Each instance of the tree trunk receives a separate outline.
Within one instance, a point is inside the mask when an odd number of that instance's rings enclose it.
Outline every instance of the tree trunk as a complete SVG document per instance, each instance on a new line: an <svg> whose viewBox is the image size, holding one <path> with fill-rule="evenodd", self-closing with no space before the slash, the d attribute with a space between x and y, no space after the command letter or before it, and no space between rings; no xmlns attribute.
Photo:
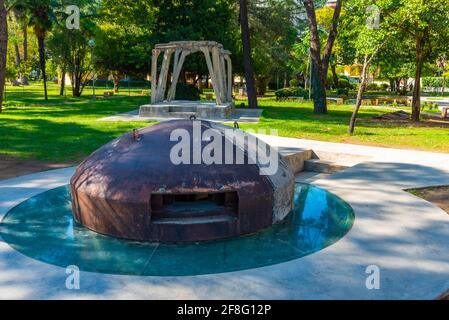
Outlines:
<svg viewBox="0 0 449 320"><path fill-rule="evenodd" d="M401 88L400 86L401 82L401 78L397 78L395 81L395 88L396 94L401 94Z"/></svg>
<svg viewBox="0 0 449 320"><path fill-rule="evenodd" d="M26 24L23 28L22 35L23 33L23 40L22 44L23 48L23 57L22 61L25 63L27 62L28 58L28 39L27 26ZM23 74L22 75L21 81L22 85L28 85L28 77L25 69L25 73Z"/></svg>
<svg viewBox="0 0 449 320"><path fill-rule="evenodd" d="M6 60L7 50L8 36L7 29L8 31L7 20L7 13L5 5L5 0L0 0L0 113L2 112L3 100L3 96L5 83L6 69Z"/></svg>
<svg viewBox="0 0 449 320"><path fill-rule="evenodd" d="M72 96L77 97L79 97L81 94L81 80L79 76L79 69L75 63L73 67L73 72L71 76L72 82Z"/></svg>
<svg viewBox="0 0 449 320"><path fill-rule="evenodd" d="M28 58L28 37L27 26L26 24L23 28L22 35L23 33L23 40L22 44L23 48L23 59L25 62Z"/></svg>
<svg viewBox="0 0 449 320"><path fill-rule="evenodd" d="M65 86L66 68L64 64L63 64L61 71L61 76L60 91L59 95L62 96L64 96Z"/></svg>
<svg viewBox="0 0 449 320"><path fill-rule="evenodd" d="M314 112L319 114L322 113L327 113L326 93L325 89L326 85L326 77L334 43L337 35L337 31L338 23L341 11L342 0L337 0L334 10L331 27L322 58L321 57L321 53L320 42L314 5L313 0L303 0L308 19L308 23L311 36L311 46L310 51L312 59L312 83L314 106Z"/></svg>
<svg viewBox="0 0 449 320"><path fill-rule="evenodd" d="M16 60L16 66L19 66L21 62L21 58L19 46L17 43L14 43L14 47Z"/></svg>
<svg viewBox="0 0 449 320"><path fill-rule="evenodd" d="M336 64L332 63L331 65L331 69L333 78L333 81L334 89L338 88L338 76L336 70Z"/></svg>
<svg viewBox="0 0 449 320"><path fill-rule="evenodd" d="M45 47L45 34L42 30L37 30L36 33L38 41L39 61L41 71L44 84L44 96L45 100L48 100L47 89L46 68Z"/></svg>
<svg viewBox="0 0 449 320"><path fill-rule="evenodd" d="M251 56L250 33L249 28L248 17L247 4L247 0L240 0L240 20L241 32L243 51L243 58L245 74L247 92L249 108L257 108L258 106L255 85L253 68Z"/></svg>
<svg viewBox="0 0 449 320"><path fill-rule="evenodd" d="M114 93L118 93L119 91L119 76L117 74L113 74L113 83L114 87L113 89Z"/></svg>
<svg viewBox="0 0 449 320"><path fill-rule="evenodd" d="M321 114L327 114L327 104L325 86L320 73L320 67L312 59L311 82L312 92L313 96L314 108L314 113Z"/></svg>
<svg viewBox="0 0 449 320"><path fill-rule="evenodd" d="M395 88L395 84L394 79L390 78L389 80L390 90L392 92L394 92Z"/></svg>
<svg viewBox="0 0 449 320"><path fill-rule="evenodd" d="M361 106L364 92L365 92L367 84L367 73L369 62L368 57L365 57L362 72L361 82L357 95L356 104L352 114L349 126L348 133L352 136L354 132L357 115Z"/></svg>
<svg viewBox="0 0 449 320"><path fill-rule="evenodd" d="M421 103L420 102L420 92L421 86L420 86L422 70L424 59L423 44L420 38L418 36L416 39L416 68L415 72L413 92L412 109L412 115L411 119L415 122L419 122L420 120Z"/></svg>

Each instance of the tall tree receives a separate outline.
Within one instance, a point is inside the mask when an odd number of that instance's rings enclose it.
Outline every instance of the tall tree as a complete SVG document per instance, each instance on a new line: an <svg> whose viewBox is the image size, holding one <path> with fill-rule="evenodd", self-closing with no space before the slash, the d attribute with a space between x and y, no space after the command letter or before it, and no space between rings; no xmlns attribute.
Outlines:
<svg viewBox="0 0 449 320"><path fill-rule="evenodd" d="M392 27L401 31L405 39L407 38L414 42L414 60L415 65L412 110L412 121L419 121L421 108L420 102L421 96L421 78L425 62L435 58L439 53L447 51L447 43L449 43L449 21L448 17L449 11L449 5L447 0L390 0L381 2L377 5L382 5L382 11L385 16L386 22Z"/></svg>
<svg viewBox="0 0 449 320"><path fill-rule="evenodd" d="M154 28L154 14L163 15L172 10L173 3L161 4L160 10L155 10L155 5L145 0L123 0L119 3L115 0L103 0L100 9L99 13L101 17L95 36L96 44L94 49L95 65L97 70L104 73L112 76L114 87L114 92L118 92L119 88L120 79L126 75L136 76L142 79L149 71L149 61L151 57L151 44L163 41L178 40L178 38L172 38L169 40L161 40L162 32L168 32L173 26L178 24L175 20L176 14L169 14L170 18L163 22L170 21L170 27L164 28L161 24L160 28ZM131 21L128 17L133 17ZM183 30L180 26L178 30ZM126 28L122 27L126 24Z"/></svg>
<svg viewBox="0 0 449 320"><path fill-rule="evenodd" d="M18 2L13 9L13 13L17 23L21 31L22 35L22 55L20 55L19 43L14 43L15 47L18 65L21 71L26 71L28 63L28 28L29 18L27 15L26 9ZM20 83L23 85L28 85L28 78L26 72L20 72Z"/></svg>
<svg viewBox="0 0 449 320"><path fill-rule="evenodd" d="M3 95L5 83L6 71L6 57L7 53L8 35L7 12L5 0L0 0L0 113L2 112L3 100Z"/></svg>
<svg viewBox="0 0 449 320"><path fill-rule="evenodd" d="M79 29L67 29L66 25L67 13L54 10L58 14L58 18L55 22L51 32L48 37L47 45L49 53L52 55L52 62L56 62L59 65L62 76L60 91L60 95L64 94L65 78L65 73L69 74L71 78L72 94L75 97L79 97L82 93L92 69L92 64L91 49L88 44L89 40L93 38L97 27L97 22L96 15L97 7L86 0L71 0L71 3L77 5L80 9L81 16ZM111 52L106 53L111 55Z"/></svg>
<svg viewBox="0 0 449 320"><path fill-rule="evenodd" d="M48 100L47 88L46 69L46 64L45 41L47 33L51 29L52 25L52 15L51 0L19 0L18 4L24 7L28 13L29 19L29 25L33 27L34 32L38 41L39 63L43 80L44 86L44 96L45 100Z"/></svg>
<svg viewBox="0 0 449 320"><path fill-rule="evenodd" d="M253 49L251 53L254 71L256 90L258 95L264 95L269 81L278 80L281 75L284 79L293 72L288 62L291 58L292 47L298 39L299 23L303 21L298 19L296 15L301 9L297 2L292 0L260 0L248 2L248 10L251 35L251 42ZM266 21L270 21L269 25Z"/></svg>
<svg viewBox="0 0 449 320"><path fill-rule="evenodd" d="M256 90L255 86L253 66L251 55L251 51L250 34L248 18L248 7L247 0L240 0L240 21L242 42L243 52L243 58L245 74L246 84L248 99L248 103L250 108L256 108L258 107Z"/></svg>
<svg viewBox="0 0 449 320"><path fill-rule="evenodd" d="M314 108L314 113L327 113L326 93L325 89L326 85L326 78L333 47L337 34L337 30L340 14L341 12L342 0L337 0L334 10L332 21L327 40L323 53L321 53L321 46L317 20L314 2L313 0L303 0L304 5L307 15L310 34L310 51L312 63L312 82L311 82L313 94Z"/></svg>

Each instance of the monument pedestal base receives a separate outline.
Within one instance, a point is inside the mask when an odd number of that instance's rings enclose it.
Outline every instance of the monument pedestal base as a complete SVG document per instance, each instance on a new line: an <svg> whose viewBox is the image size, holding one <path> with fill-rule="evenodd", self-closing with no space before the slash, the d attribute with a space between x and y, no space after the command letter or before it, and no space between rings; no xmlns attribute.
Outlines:
<svg viewBox="0 0 449 320"><path fill-rule="evenodd" d="M199 119L226 119L231 118L235 108L233 103L229 102L219 105L214 102L208 101L197 101L175 100L168 102L166 101L153 104L144 105L140 106L139 115L141 117L179 118L189 119L192 115Z"/></svg>

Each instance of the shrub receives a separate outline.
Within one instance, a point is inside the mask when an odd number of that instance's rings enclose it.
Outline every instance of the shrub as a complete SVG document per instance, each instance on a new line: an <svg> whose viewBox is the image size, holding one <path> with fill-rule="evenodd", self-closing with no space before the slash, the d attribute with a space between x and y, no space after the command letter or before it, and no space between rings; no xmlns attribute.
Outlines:
<svg viewBox="0 0 449 320"><path fill-rule="evenodd" d="M128 86L131 88L146 88L150 86L150 81L144 80L130 80L129 83L126 79L121 79L119 82L119 86L122 88L128 88ZM111 88L114 86L113 81L104 79L96 79L95 82L95 86L98 87L107 87ZM87 83L90 87L92 83L92 80L88 80Z"/></svg>
<svg viewBox="0 0 449 320"><path fill-rule="evenodd" d="M424 87L435 87L433 88L443 87L444 81L445 80L441 77L423 77L422 79L422 83Z"/></svg>
<svg viewBox="0 0 449 320"><path fill-rule="evenodd" d="M336 93L339 96L348 96L349 93L349 89L347 88L337 88Z"/></svg>
<svg viewBox="0 0 449 320"><path fill-rule="evenodd" d="M200 100L200 91L196 86L192 85L187 85L182 83L178 83L176 87L176 94L175 99L178 100L188 100L193 101Z"/></svg>
<svg viewBox="0 0 449 320"><path fill-rule="evenodd" d="M338 88L345 89L352 89L353 87L351 83L346 79L344 78L340 78L338 82Z"/></svg>
<svg viewBox="0 0 449 320"><path fill-rule="evenodd" d="M351 80L349 76L343 74L339 74L341 75L338 75L339 79L343 79L349 81L347 82L351 82Z"/></svg>
<svg viewBox="0 0 449 320"><path fill-rule="evenodd" d="M375 83L371 83L367 85L367 90L374 91L375 91L379 90L379 86Z"/></svg>
<svg viewBox="0 0 449 320"><path fill-rule="evenodd" d="M287 98L289 96L291 96L292 88L283 88L276 91L275 92L276 99L279 100Z"/></svg>
<svg viewBox="0 0 449 320"><path fill-rule="evenodd" d="M382 91L385 91L390 88L390 85L386 83L382 83L380 86Z"/></svg>
<svg viewBox="0 0 449 320"><path fill-rule="evenodd" d="M297 79L291 79L289 82L290 87L298 87L299 85L299 80Z"/></svg>
<svg viewBox="0 0 449 320"><path fill-rule="evenodd" d="M286 98L290 96L301 97L307 98L307 92L304 88L300 87L289 87L287 88L283 88L276 91L275 90L275 95L277 100L281 100Z"/></svg>
<svg viewBox="0 0 449 320"><path fill-rule="evenodd" d="M292 91L292 96L298 97L302 97L306 98L307 94L307 92L304 88L300 87L295 87Z"/></svg>
<svg viewBox="0 0 449 320"><path fill-rule="evenodd" d="M422 103L421 108L422 111L426 108L430 110L431 111L435 109L438 109L439 105L436 103L434 103L426 101Z"/></svg>

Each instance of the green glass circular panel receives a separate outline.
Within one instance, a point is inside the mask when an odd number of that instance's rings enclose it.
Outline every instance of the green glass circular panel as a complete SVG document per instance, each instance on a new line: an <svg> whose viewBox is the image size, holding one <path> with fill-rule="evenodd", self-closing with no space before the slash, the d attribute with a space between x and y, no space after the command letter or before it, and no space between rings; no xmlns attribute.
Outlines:
<svg viewBox="0 0 449 320"><path fill-rule="evenodd" d="M60 187L40 194L25 201L9 211L0 225L0 234L4 241L19 252L38 260L63 267L76 264L83 271L119 274L155 276L176 276L209 274L249 269L293 260L320 250L332 244L344 236L352 226L354 217L351 207L341 199L321 188L297 183L295 195L295 208L285 221L253 235L223 240L199 243L179 244L142 243L118 239L98 234L73 222L71 211L71 198L68 186Z"/></svg>

